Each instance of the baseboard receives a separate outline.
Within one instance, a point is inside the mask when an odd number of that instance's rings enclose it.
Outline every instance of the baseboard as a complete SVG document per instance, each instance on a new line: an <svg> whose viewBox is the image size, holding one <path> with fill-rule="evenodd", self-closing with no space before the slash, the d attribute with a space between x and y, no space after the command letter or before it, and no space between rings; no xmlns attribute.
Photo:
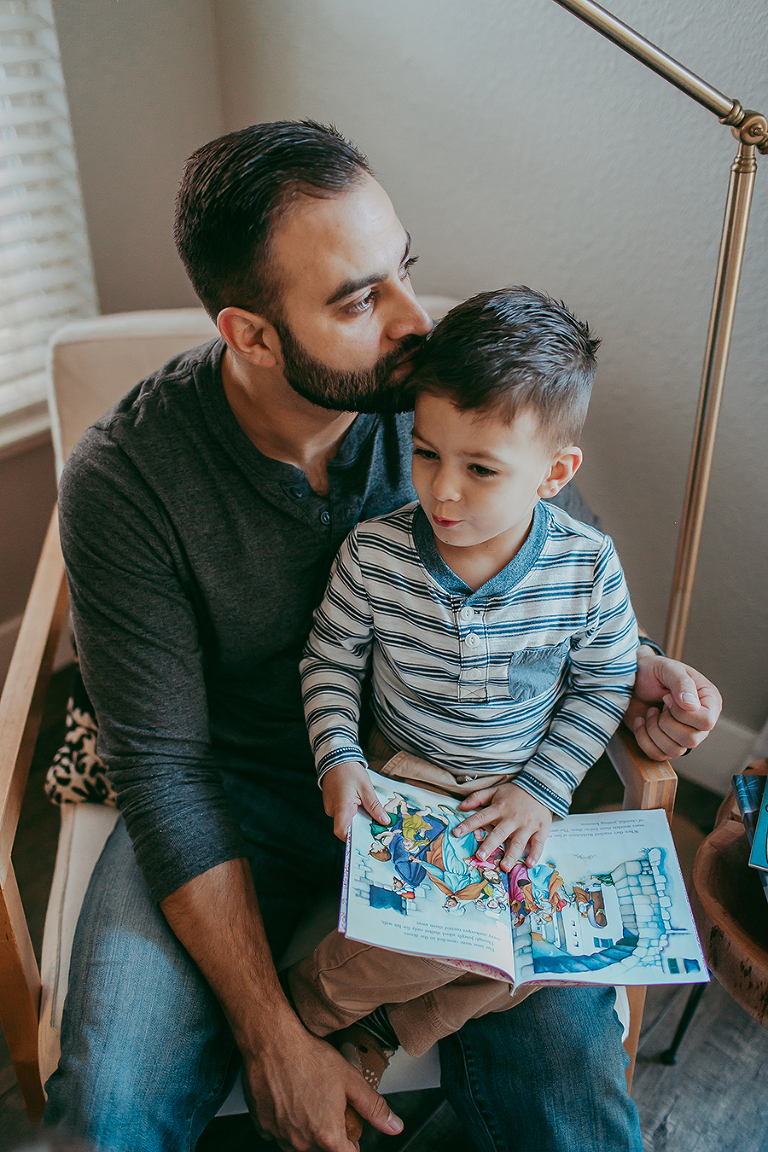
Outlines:
<svg viewBox="0 0 768 1152"><path fill-rule="evenodd" d="M741 771L750 761L759 733L722 716L715 728L705 741L684 758L673 761L673 766L679 775L723 795L729 790L733 774Z"/></svg>

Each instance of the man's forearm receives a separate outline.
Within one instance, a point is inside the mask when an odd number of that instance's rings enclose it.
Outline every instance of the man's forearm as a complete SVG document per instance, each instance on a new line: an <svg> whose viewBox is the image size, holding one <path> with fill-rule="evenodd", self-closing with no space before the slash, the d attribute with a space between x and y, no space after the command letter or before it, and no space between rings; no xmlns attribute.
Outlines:
<svg viewBox="0 0 768 1152"><path fill-rule="evenodd" d="M198 876L161 901L160 906L174 933L191 956L222 1006L239 1047L243 1053L260 1051L278 1029L298 1023L282 991L267 942L249 862L244 858L220 864Z"/></svg>
<svg viewBox="0 0 768 1152"><path fill-rule="evenodd" d="M280 985L265 934L248 859L239 859L219 864L190 881L160 902L170 927L192 957L223 1008L244 1061L243 1086L249 1110L258 1130L284 1146L316 1152L352 1152L353 1146L346 1133L346 1122L359 1123L354 1113L390 1136L402 1131L402 1122L392 1114L387 1104L333 1048L307 1033L288 1003Z"/></svg>

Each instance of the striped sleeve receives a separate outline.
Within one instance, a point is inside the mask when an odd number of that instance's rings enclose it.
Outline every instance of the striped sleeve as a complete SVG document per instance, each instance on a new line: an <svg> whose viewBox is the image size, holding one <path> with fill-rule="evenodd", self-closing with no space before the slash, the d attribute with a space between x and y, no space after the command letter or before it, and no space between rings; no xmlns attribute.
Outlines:
<svg viewBox="0 0 768 1152"><path fill-rule="evenodd" d="M347 761L367 762L359 743L359 725L362 684L368 666L373 638L373 620L361 573L356 533L354 529L342 546L332 568L325 596L315 613L313 626L300 664L304 712L319 780L330 768Z"/></svg>
<svg viewBox="0 0 768 1152"><path fill-rule="evenodd" d="M603 753L608 742L620 723L630 699L636 672L637 626L622 569L610 539L606 537L595 564L593 597L590 612L591 625L586 634L570 650L570 682L546 735L514 782L560 816L567 814L573 792L588 770Z"/></svg>

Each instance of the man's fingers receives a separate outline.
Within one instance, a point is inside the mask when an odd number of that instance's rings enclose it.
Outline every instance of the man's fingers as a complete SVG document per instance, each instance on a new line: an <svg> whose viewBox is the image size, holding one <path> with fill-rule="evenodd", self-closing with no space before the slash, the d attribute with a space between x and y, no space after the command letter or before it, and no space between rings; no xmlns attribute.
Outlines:
<svg viewBox="0 0 768 1152"><path fill-rule="evenodd" d="M356 1076L354 1082L348 1086L347 1095L349 1102L361 1118L383 1133L390 1135L398 1135L403 1129L403 1122L396 1114L392 1112L385 1098L368 1085L361 1076Z"/></svg>
<svg viewBox="0 0 768 1152"><path fill-rule="evenodd" d="M664 708L656 720L659 730L665 734L667 738L677 743L684 751L693 749L706 739L710 728L695 728L688 721L688 714L681 713L675 708Z"/></svg>
<svg viewBox="0 0 768 1152"><path fill-rule="evenodd" d="M675 669L671 669L666 685L669 689L677 705L687 712L693 712L699 709L700 703L696 683L682 666L679 672Z"/></svg>
<svg viewBox="0 0 768 1152"><path fill-rule="evenodd" d="M646 726L646 721L641 718L637 718L634 722L633 727L633 733L638 745L643 753L651 759L661 761L667 760L669 758L668 754L658 747L653 741L647 731Z"/></svg>
<svg viewBox="0 0 768 1152"><path fill-rule="evenodd" d="M634 731L635 737L642 750L652 759L661 761L682 756L686 749L676 741L669 737L659 728L658 719L659 714L657 709L650 709L644 721L636 721Z"/></svg>

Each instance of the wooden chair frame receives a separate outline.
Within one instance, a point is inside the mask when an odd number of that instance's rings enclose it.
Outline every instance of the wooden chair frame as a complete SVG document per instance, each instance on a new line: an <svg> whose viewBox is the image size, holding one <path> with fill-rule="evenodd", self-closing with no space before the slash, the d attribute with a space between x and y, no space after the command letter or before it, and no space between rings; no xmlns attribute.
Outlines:
<svg viewBox="0 0 768 1152"><path fill-rule="evenodd" d="M11 861L11 853L58 640L67 609L68 595L55 510L47 533L0 703L0 1019L29 1119L34 1124L41 1118L45 1100L38 1059L38 1025L41 985L39 973ZM624 787L624 809L663 808L671 821L678 778L670 764L651 761L641 753L632 735L622 726L606 751ZM644 987L627 988L631 1012L630 1031L624 1045L631 1059L626 1078L631 1086L646 991Z"/></svg>

